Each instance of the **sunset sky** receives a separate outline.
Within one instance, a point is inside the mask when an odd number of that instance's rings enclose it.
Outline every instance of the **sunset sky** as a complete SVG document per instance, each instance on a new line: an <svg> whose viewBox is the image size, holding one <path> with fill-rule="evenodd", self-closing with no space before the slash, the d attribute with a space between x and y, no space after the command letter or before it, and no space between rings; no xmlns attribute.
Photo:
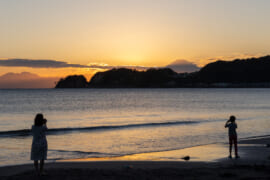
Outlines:
<svg viewBox="0 0 270 180"><path fill-rule="evenodd" d="M0 46L0 76L10 72L14 73L29 72L44 77L63 77L69 74L85 74L89 79L96 71L105 69L90 68L93 64L99 67L106 65L110 67L134 66L147 67L164 67L178 60L186 60L200 67L207 63L220 59L228 60L236 58L242 58L254 56L261 56L270 54L270 26L269 22L270 13L269 9L270 5L270 0L75 0L0 0L0 20L1 24L0 33L1 41ZM50 65L43 67L33 67L29 61L19 67L1 61L9 59L23 59L36 61L47 60L61 61L71 65L58 66Z"/></svg>

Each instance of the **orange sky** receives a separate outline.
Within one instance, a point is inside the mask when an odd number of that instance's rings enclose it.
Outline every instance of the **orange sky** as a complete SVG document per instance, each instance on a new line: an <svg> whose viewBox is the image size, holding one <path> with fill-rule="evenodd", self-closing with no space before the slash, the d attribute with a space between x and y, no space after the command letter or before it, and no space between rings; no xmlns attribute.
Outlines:
<svg viewBox="0 0 270 180"><path fill-rule="evenodd" d="M217 59L231 60L238 57L242 58L254 56L260 56L270 54L270 24L266 22L270 16L270 1L266 0L218 0L172 0L168 1L164 0L116 0L112 1L104 0L56 0L19 0L17 1L0 1L0 20L1 24L0 33L1 40L0 47L0 59L10 59L15 58L39 60L46 59L84 65L96 63L102 63L115 66L133 65L131 66L163 67L178 59L185 59L197 65L202 66ZM71 74L83 74L90 78L96 71L95 69L81 68L40 68L18 67L6 67L0 66L0 75L10 72L29 72L48 77L64 77Z"/></svg>

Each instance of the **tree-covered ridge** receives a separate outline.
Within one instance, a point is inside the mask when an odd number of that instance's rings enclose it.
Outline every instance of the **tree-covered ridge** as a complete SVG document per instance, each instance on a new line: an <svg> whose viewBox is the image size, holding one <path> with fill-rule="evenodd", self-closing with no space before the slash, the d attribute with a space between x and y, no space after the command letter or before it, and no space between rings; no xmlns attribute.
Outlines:
<svg viewBox="0 0 270 180"><path fill-rule="evenodd" d="M258 58L253 58L241 60L237 59L232 61L221 61L221 60L208 64L196 72L190 73L177 73L168 68L154 68L143 71L139 71L131 69L122 68L109 70L104 72L97 72L88 83L83 76L70 76L57 82L56 88L86 88L84 87L93 88L159 88L182 87L270 87L270 55Z"/></svg>
<svg viewBox="0 0 270 180"><path fill-rule="evenodd" d="M69 76L63 79L60 79L56 85L55 88L86 88L88 83L86 79L83 75L72 75L74 76Z"/></svg>
<svg viewBox="0 0 270 180"><path fill-rule="evenodd" d="M256 58L252 58L243 60L237 59L233 61L219 61L212 63L208 64L199 71L197 75L197 81L202 82L215 83L219 82L234 83L251 83L266 82L270 82L270 56L263 56L265 57Z"/></svg>

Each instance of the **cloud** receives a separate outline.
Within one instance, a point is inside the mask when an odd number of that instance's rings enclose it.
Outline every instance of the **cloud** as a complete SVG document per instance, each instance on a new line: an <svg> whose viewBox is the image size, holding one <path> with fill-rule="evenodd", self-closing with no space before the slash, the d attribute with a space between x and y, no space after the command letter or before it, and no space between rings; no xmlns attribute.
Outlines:
<svg viewBox="0 0 270 180"><path fill-rule="evenodd" d="M52 88L55 86L55 82L56 82L61 78L57 77L41 77L36 74L31 73L27 72L24 72L20 73L7 73L1 76L0 77L0 88L24 88Z"/></svg>
<svg viewBox="0 0 270 180"><path fill-rule="evenodd" d="M89 67L87 68L98 69L106 69L121 68L126 68L130 69L145 70L150 68L154 68L153 67L141 66L125 65L111 66L107 64L99 63L91 63L87 65Z"/></svg>
<svg viewBox="0 0 270 180"><path fill-rule="evenodd" d="M176 72L181 73L189 72L187 73L198 71L200 69L197 65L186 60L177 60L168 65L166 67L170 68Z"/></svg>
<svg viewBox="0 0 270 180"><path fill-rule="evenodd" d="M72 64L62 61L52 60L36 59L38 60L26 59L3 59L5 60L0 60L0 66L11 67L18 67L39 68L70 68L68 67L77 68L82 68L97 69L101 70L102 69L106 70L116 68L126 68L140 70L146 70L150 68L165 68L163 67L159 67L155 66L155 67L144 66L124 65L118 65L114 66L102 63L90 63L86 65L78 64ZM177 72L190 72L195 71L199 68L194 64L184 60L178 60L167 66L165 66L171 68Z"/></svg>
<svg viewBox="0 0 270 180"><path fill-rule="evenodd" d="M69 67L80 68L86 68L89 66L78 64L70 64L66 62L53 60L39 60L21 59L6 59L4 60L0 60L0 66L15 67L22 67L39 68L65 68Z"/></svg>
<svg viewBox="0 0 270 180"><path fill-rule="evenodd" d="M53 60L41 60L21 59L6 59L4 60L0 60L0 66L15 67L21 67L40 68L66 68L70 67L77 68L83 68L100 69L104 69L123 68L129 68L133 69L144 70L152 67L138 66L127 65L115 66L111 66L106 64L96 63L91 63L87 65L75 64L70 64L66 62Z"/></svg>
<svg viewBox="0 0 270 180"><path fill-rule="evenodd" d="M209 63L210 63L220 60L227 61L231 61L237 59L245 59L249 58L258 57L266 56L268 54L256 53L258 54L244 53L233 53L232 55L226 56L220 56L205 58L201 58L198 60L197 60L200 66L203 66Z"/></svg>

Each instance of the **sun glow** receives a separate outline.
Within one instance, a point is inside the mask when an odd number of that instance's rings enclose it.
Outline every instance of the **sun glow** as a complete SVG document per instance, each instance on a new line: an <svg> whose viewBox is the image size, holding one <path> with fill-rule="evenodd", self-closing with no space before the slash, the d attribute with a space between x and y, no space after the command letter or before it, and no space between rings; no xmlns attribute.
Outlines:
<svg viewBox="0 0 270 180"><path fill-rule="evenodd" d="M270 12L267 8L270 4L267 0L262 3L241 0L237 1L229 0L214 1L210 0L191 0L187 1L181 0L150 0L146 1L142 0L131 1L125 0L93 0L89 1L81 0L76 1L58 0L41 1L27 0L27 2L19 1L15 3L8 1L0 1L0 18L1 26L0 30L1 40L0 49L1 59L10 59L14 58L27 59L49 59L66 62L70 64L77 64L84 65L96 63L97 68L73 68L63 68L59 69L47 68L41 69L17 67L0 67L0 75L10 72L18 73L23 72L29 72L46 77L64 77L68 75L82 74L89 78L96 72L106 70L106 66L111 67L137 66L148 67L164 67L178 59L184 59L201 67L218 59L228 60L248 55L269 55L270 37L270 24L265 22L265 18L270 16Z"/></svg>

